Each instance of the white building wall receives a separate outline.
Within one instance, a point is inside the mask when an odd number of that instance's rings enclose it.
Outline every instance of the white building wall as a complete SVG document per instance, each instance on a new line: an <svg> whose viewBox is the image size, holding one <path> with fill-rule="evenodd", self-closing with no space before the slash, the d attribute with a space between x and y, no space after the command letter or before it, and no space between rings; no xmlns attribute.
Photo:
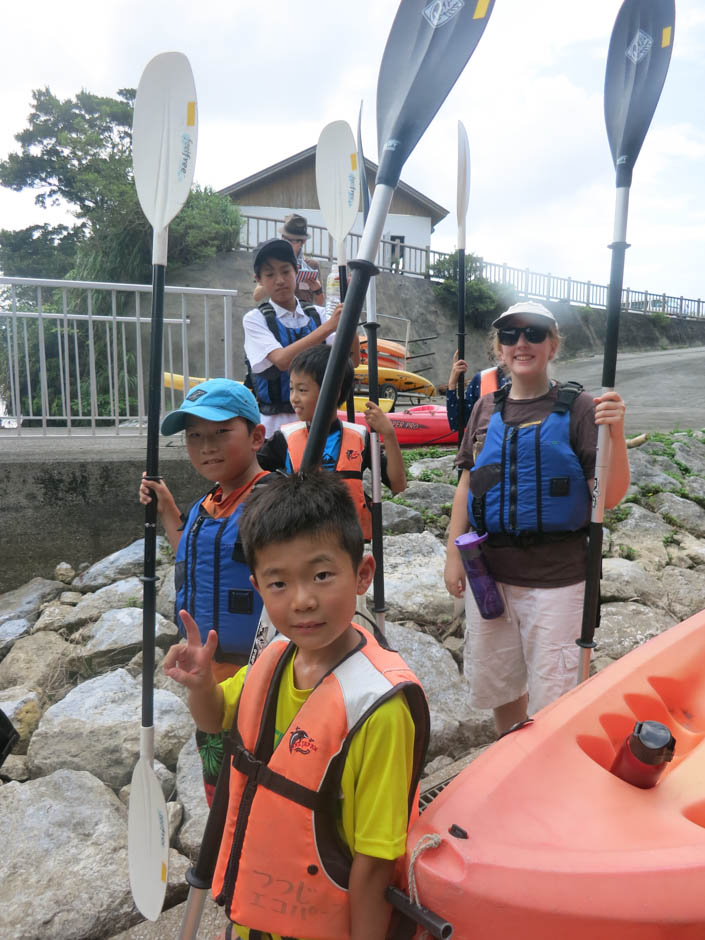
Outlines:
<svg viewBox="0 0 705 940"><path fill-rule="evenodd" d="M387 241L397 237L402 237L405 245L420 248L429 248L431 243L431 218L415 215L391 214L387 217L382 240ZM306 217L309 225L325 229L325 223L321 209L293 209L284 207L260 206L243 206L240 211L245 215L268 220L280 220L294 211ZM248 244L253 245L279 234L279 226L251 221L248 228ZM325 232L315 231L306 248L309 254L323 256L327 256L329 252L328 240ZM363 228L363 215L359 212L347 242L347 259L354 257L356 252L357 240L354 236L361 236ZM410 252L405 259L405 269L410 273L423 273L420 259ZM379 257L379 262L389 265L391 248L384 245L385 258ZM338 250L334 243L332 249L334 256Z"/></svg>

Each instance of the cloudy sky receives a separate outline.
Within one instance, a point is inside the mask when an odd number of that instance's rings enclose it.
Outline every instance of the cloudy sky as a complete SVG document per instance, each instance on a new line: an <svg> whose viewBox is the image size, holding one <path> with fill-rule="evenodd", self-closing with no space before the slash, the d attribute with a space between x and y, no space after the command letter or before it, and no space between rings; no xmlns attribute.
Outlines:
<svg viewBox="0 0 705 940"><path fill-rule="evenodd" d="M219 189L315 143L322 127L331 120L346 119L355 127L360 99L366 103L363 130L366 153L376 160L374 102L378 68L398 0L306 0L200 0L195 5L152 0L37 0L4 5L0 155L14 149L13 135L25 125L32 90L46 85L59 97L71 97L82 88L104 95L137 84L143 67L155 53L175 49L189 55L199 97L199 142L196 179ZM489 260L599 283L607 282L614 209L614 173L604 126L602 95L607 47L620 0L497 0L488 28L463 75L405 166L403 179L452 211L434 234L433 248L452 250L455 243L456 122L463 119L470 139L472 175L467 247ZM702 0L677 0L674 52L663 95L636 167L631 194L625 286L691 297L705 296L705 10ZM0 227L17 228L58 217L34 206L33 195L0 189Z"/></svg>

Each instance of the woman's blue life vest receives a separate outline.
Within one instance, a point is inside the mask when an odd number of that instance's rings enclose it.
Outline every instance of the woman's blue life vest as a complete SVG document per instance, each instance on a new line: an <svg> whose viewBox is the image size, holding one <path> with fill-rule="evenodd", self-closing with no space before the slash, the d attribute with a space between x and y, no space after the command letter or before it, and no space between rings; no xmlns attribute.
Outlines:
<svg viewBox="0 0 705 940"><path fill-rule="evenodd" d="M253 390L262 414L271 415L294 412L289 400L290 385L289 372L280 370L273 365L261 372L253 372L247 361L248 379L245 384ZM321 318L315 306L311 304L301 304L301 308L308 318L308 322L300 328L286 327L277 316L271 303L266 301L258 306L270 331L282 347L287 347L311 333L321 325Z"/></svg>
<svg viewBox="0 0 705 940"><path fill-rule="evenodd" d="M197 623L204 643L211 628L218 633L218 645L214 657L217 662L238 661L250 652L263 607L262 600L250 582L250 571L246 564L239 536L239 521L244 505L244 501L226 518L215 519L206 512L200 499L189 511L176 554L175 577L176 602L175 607L175 621L181 634L185 636L185 629L178 614L181 609L187 610Z"/></svg>
<svg viewBox="0 0 705 940"><path fill-rule="evenodd" d="M581 464L570 443L570 419L572 406L583 387L577 383L570 382L560 386L553 410L545 419L516 426L506 425L501 416L509 388L505 387L494 393L495 407L489 422L483 447L470 472L470 488L468 496L468 514L471 525L480 533L501 533L515 537L577 531L586 527L589 520L591 500L588 486Z"/></svg>

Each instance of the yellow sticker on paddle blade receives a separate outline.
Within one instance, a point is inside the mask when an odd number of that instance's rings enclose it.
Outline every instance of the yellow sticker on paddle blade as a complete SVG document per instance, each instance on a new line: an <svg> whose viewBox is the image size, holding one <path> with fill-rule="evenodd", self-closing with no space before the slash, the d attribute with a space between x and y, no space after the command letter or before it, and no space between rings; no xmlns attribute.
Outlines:
<svg viewBox="0 0 705 940"><path fill-rule="evenodd" d="M662 37L661 48L666 48L671 45L672 26L668 26L663 29L662 33Z"/></svg>
<svg viewBox="0 0 705 940"><path fill-rule="evenodd" d="M481 19L485 17L491 0L478 0L473 17L473 19Z"/></svg>
<svg viewBox="0 0 705 940"><path fill-rule="evenodd" d="M187 126L194 126L196 122L196 101L189 101L187 104Z"/></svg>
<svg viewBox="0 0 705 940"><path fill-rule="evenodd" d="M350 156L352 170L355 171L357 170L357 154L353 152Z"/></svg>
<svg viewBox="0 0 705 940"><path fill-rule="evenodd" d="M166 884L167 876L167 868L166 864L162 861L161 872L161 881Z"/></svg>

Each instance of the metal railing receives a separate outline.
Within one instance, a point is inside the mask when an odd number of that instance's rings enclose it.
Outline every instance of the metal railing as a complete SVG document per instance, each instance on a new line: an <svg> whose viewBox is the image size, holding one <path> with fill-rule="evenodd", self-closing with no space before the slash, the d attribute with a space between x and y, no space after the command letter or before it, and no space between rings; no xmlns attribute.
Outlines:
<svg viewBox="0 0 705 940"><path fill-rule="evenodd" d="M0 277L0 426L4 432L38 428L45 436L51 428L59 427L69 434L76 432L95 434L100 429L109 429L114 433L145 433L146 374L151 327L151 286L144 285ZM183 376L187 388L190 376L218 374L232 378L233 349L232 334L232 302L238 291L179 287L165 287L163 370ZM183 397L174 381L169 389L162 387L162 410L177 408ZM215 363L209 335L216 329L223 338L223 359Z"/></svg>
<svg viewBox="0 0 705 940"><path fill-rule="evenodd" d="M577 305L606 308L608 286L509 266L486 261L480 258L480 275L490 282L510 286L522 297L550 301L565 301ZM417 277L434 279L433 268L437 262L450 259L452 254L423 247L382 239L377 256L376 265L384 271ZM663 314L671 317L700 318L705 316L705 303L701 299L623 288L622 308L634 312ZM277 236L284 221L244 215L240 239L241 247L252 249L263 240ZM324 227L309 224L311 235L306 247L306 255L331 262L335 261L335 244ZM347 258L356 257L360 239L359 235L349 235L346 240Z"/></svg>

